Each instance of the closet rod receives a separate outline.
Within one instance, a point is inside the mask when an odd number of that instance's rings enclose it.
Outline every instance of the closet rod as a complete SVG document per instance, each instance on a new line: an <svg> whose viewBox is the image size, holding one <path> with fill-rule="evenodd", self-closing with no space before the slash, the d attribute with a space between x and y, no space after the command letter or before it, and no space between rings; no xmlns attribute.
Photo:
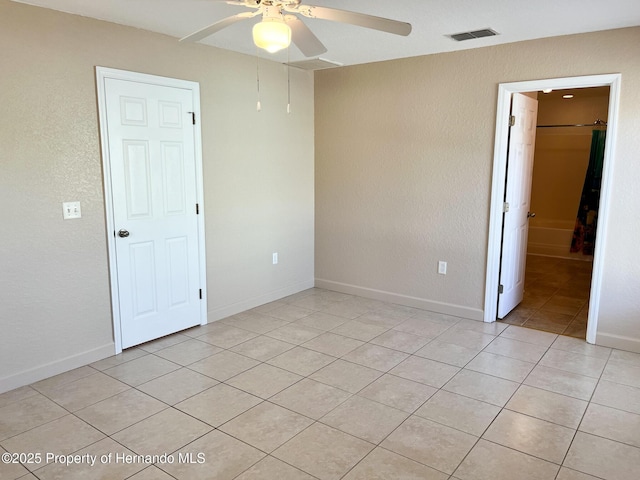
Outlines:
<svg viewBox="0 0 640 480"><path fill-rule="evenodd" d="M537 128L541 128L570 127L605 127L607 126L607 122L597 119L596 121L591 124L569 124L547 125L537 125Z"/></svg>

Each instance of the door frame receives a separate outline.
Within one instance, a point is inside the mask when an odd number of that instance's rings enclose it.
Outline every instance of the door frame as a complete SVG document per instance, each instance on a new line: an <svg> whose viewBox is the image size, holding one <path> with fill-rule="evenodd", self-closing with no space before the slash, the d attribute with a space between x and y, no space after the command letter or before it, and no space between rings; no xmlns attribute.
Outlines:
<svg viewBox="0 0 640 480"><path fill-rule="evenodd" d="M120 301L118 291L115 234L116 227L114 217L110 154L108 146L108 136L106 104L106 91L105 82L106 78L191 90L193 97L193 107L196 119L200 119L200 101L199 84L195 82L128 71L96 66L96 80L103 177L108 258L115 353L118 354L122 352ZM194 126L194 146L196 173L196 196L200 211L197 220L198 230L199 282L204 294L200 302L200 325L207 324L206 267L204 217L203 169L201 135L200 122L198 120Z"/></svg>
<svg viewBox="0 0 640 480"><path fill-rule="evenodd" d="M594 75L525 81L499 84L498 93L494 150L488 242L486 280L485 285L484 322L495 322L497 317L497 310L504 194L506 187L506 174L510 110L512 94L536 91L549 88L556 90L607 86L610 87L607 132L605 147L603 172L598 219L598 240L595 245L586 340L593 345L596 341L597 327L601 294L603 267L607 227L610 214L610 204L611 182L614 167L620 94L621 74Z"/></svg>

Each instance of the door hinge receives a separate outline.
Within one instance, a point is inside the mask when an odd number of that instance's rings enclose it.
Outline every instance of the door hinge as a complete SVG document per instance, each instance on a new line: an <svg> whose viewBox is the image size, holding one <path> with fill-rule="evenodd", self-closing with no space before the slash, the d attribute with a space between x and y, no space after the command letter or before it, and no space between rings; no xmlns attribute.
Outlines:
<svg viewBox="0 0 640 480"><path fill-rule="evenodd" d="M195 112L186 112L190 114L191 114L192 118L192 124L195 125L196 123L196 116Z"/></svg>
<svg viewBox="0 0 640 480"><path fill-rule="evenodd" d="M196 204L196 213L198 216L199 212L199 204Z"/></svg>
<svg viewBox="0 0 640 480"><path fill-rule="evenodd" d="M504 202L503 205L503 213L509 212L509 207L510 207L508 202Z"/></svg>
<svg viewBox="0 0 640 480"><path fill-rule="evenodd" d="M498 293L501 294L502 294L504 290L504 287L501 283L498 287Z"/></svg>
<svg viewBox="0 0 640 480"><path fill-rule="evenodd" d="M202 289L199 289L199 299L202 299Z"/></svg>
<svg viewBox="0 0 640 480"><path fill-rule="evenodd" d="M509 118L509 126L515 126L516 122L516 117L514 115L510 115Z"/></svg>

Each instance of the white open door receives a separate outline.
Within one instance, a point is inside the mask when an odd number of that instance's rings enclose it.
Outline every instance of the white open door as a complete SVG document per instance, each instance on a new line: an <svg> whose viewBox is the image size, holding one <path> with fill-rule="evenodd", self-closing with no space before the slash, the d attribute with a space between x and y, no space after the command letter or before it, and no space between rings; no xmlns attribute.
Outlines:
<svg viewBox="0 0 640 480"><path fill-rule="evenodd" d="M135 345L179 331L202 323L203 273L204 266L199 197L200 164L198 157L199 132L194 121L198 101L197 91L170 84L163 86L161 77L140 76L134 80L107 75L99 75L102 143L105 160L105 174L110 227L111 251L112 293L117 298L114 302L114 321L117 350Z"/></svg>
<svg viewBox="0 0 640 480"><path fill-rule="evenodd" d="M509 139L502 244L500 267L500 281L498 301L498 318L502 319L523 300L530 205L531 181L534 155L538 101L519 93L513 94L511 111L512 119Z"/></svg>

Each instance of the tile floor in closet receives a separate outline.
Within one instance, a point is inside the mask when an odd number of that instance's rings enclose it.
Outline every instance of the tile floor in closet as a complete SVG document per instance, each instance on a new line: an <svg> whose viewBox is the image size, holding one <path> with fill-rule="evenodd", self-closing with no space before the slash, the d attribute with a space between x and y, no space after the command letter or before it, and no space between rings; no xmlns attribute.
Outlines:
<svg viewBox="0 0 640 480"><path fill-rule="evenodd" d="M0 465L0 479L240 479L313 479L540 480L637 479L640 471L640 355L587 344L579 339L502 323L487 324L313 288L259 308L130 349L119 355L0 395L0 452L96 455L96 464L33 463ZM172 454L173 464L148 456ZM135 459L133 463L114 462L117 455ZM193 463L184 463L185 454L192 454Z"/></svg>

